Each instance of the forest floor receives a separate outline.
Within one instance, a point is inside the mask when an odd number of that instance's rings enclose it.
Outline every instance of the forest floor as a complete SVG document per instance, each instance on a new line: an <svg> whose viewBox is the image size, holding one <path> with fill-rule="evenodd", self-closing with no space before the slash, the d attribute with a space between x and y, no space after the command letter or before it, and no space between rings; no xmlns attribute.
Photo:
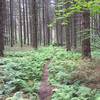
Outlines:
<svg viewBox="0 0 100 100"><path fill-rule="evenodd" d="M6 54L4 58L0 59L0 100L10 100L5 98L15 98L19 93L21 98L21 100L74 100L100 100L100 99L95 99L95 97L100 97L100 52L93 52L93 58L92 60L86 59L81 59L81 54L77 52L65 52L67 51L62 48L58 47L44 47L37 50L24 50L15 52L14 50L6 52ZM16 100L20 100L20 99L16 99ZM20 93L23 92L23 94Z"/></svg>
<svg viewBox="0 0 100 100"><path fill-rule="evenodd" d="M20 47L20 45L16 45L13 47L5 46L5 50L6 52L15 51L15 52L20 51L27 51L25 52L30 51L34 49L30 46L27 46L27 45L23 47Z"/></svg>
<svg viewBox="0 0 100 100"><path fill-rule="evenodd" d="M83 78L84 81L83 84L84 85L87 87L91 88L92 89L100 89L100 66L95 66L95 67L91 69L90 68L88 69L84 69L83 71L83 67L81 70L78 70L81 72L77 73L76 78L74 77L75 78L70 81L72 81L79 80ZM48 67L51 61L49 60L45 65L44 67L42 80L40 88L39 93L40 100L51 100L51 97L53 93L53 89L54 91L56 86L55 87L50 85L50 83L48 81L49 75L49 71ZM88 78L89 79L85 80L86 76Z"/></svg>
<svg viewBox="0 0 100 100"><path fill-rule="evenodd" d="M2 74L3 69L4 71L4 67L1 63L0 68L0 87L3 86L1 85L5 83L1 80L1 77L5 76ZM5 97L0 95L0 100L5 100ZM2 58L1 57L1 59L2 59Z"/></svg>
<svg viewBox="0 0 100 100"><path fill-rule="evenodd" d="M96 68L92 70L89 74L92 76L90 77L95 77L95 79L87 83L86 86L92 89L100 89L100 65L99 67L97 66Z"/></svg>
<svg viewBox="0 0 100 100"><path fill-rule="evenodd" d="M92 59L91 61L86 60L88 59L82 60L80 60L80 66L74 74L74 75L71 81L75 82L76 81L81 80L83 85L85 85L85 86L90 88L93 89L100 89L100 58L94 58L96 59Z"/></svg>

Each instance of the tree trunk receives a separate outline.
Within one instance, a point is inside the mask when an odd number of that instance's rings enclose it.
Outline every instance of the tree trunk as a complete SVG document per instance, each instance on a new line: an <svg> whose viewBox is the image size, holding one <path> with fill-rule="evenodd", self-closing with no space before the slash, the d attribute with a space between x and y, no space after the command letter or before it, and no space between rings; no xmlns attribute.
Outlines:
<svg viewBox="0 0 100 100"><path fill-rule="evenodd" d="M77 47L77 39L76 26L76 22L77 24L76 19L76 14L74 14L74 20L73 18L74 22L73 23L74 31L73 38L74 36L73 41L74 45L74 49L78 48Z"/></svg>
<svg viewBox="0 0 100 100"><path fill-rule="evenodd" d="M3 54L4 48L4 39L5 25L5 7L6 9L5 4L6 4L5 0L0 0L0 56L4 56L4 52Z"/></svg>
<svg viewBox="0 0 100 100"><path fill-rule="evenodd" d="M19 0L19 13L20 25L19 34L20 32L20 39L21 47L23 47L23 43L22 36L22 13L21 4L21 0Z"/></svg>
<svg viewBox="0 0 100 100"><path fill-rule="evenodd" d="M82 23L84 31L83 35L82 46L82 50L83 58L91 58L91 52L90 39L90 12L88 11L84 11L82 15L84 16L82 16L83 18L83 23ZM85 34L84 35L84 33L85 33Z"/></svg>
<svg viewBox="0 0 100 100"><path fill-rule="evenodd" d="M37 42L37 21L38 23L37 19L38 21L37 16L37 7L36 0L33 0L32 3L33 8L32 6L33 10L32 16L33 20L33 48L37 48L38 43Z"/></svg>
<svg viewBox="0 0 100 100"><path fill-rule="evenodd" d="M66 49L67 51L71 51L71 48L70 37L69 25L67 26L66 27Z"/></svg>
<svg viewBox="0 0 100 100"><path fill-rule="evenodd" d="M14 19L13 21L13 0L10 0L10 30L11 34L10 32L11 36L10 34L11 42L11 47L13 47L14 43L14 29L13 25L14 27L13 23Z"/></svg>

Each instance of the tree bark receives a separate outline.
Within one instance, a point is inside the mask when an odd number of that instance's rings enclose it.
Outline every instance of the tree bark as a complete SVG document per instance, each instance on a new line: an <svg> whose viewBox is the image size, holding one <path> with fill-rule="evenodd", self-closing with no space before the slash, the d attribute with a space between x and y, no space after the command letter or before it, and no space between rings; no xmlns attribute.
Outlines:
<svg viewBox="0 0 100 100"><path fill-rule="evenodd" d="M4 56L4 52L3 54L4 48L4 40L5 26L5 15L6 9L5 11L6 7L5 8L6 1L4 0L0 0L0 56Z"/></svg>
<svg viewBox="0 0 100 100"><path fill-rule="evenodd" d="M90 38L90 12L88 11L84 11L82 15L83 19L83 23L82 23L84 31L83 35L82 46L82 50L83 58L91 58L91 51ZM84 35L84 33L85 33L85 34Z"/></svg>
<svg viewBox="0 0 100 100"><path fill-rule="evenodd" d="M66 49L67 51L71 51L71 48L70 37L69 25L67 26L66 27Z"/></svg>
<svg viewBox="0 0 100 100"><path fill-rule="evenodd" d="M14 29L13 25L14 27L13 20L14 22L13 17L13 0L10 0L10 30L11 34L10 32L11 36L10 34L11 42L11 47L13 47L14 43Z"/></svg>
<svg viewBox="0 0 100 100"><path fill-rule="evenodd" d="M38 23L37 19L38 21L37 16L37 5L36 0L33 0L32 2L33 14L32 12L33 24L33 48L37 48L38 43L37 42L37 21Z"/></svg>

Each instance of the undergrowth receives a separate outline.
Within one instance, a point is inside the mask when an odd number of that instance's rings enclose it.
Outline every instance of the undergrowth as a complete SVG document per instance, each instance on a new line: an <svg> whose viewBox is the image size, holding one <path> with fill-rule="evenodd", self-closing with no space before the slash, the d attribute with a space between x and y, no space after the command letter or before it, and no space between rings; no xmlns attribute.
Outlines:
<svg viewBox="0 0 100 100"><path fill-rule="evenodd" d="M52 97L52 100L100 100L100 91L93 90L89 88L82 86L80 86L76 84L72 85L62 85L58 86L58 88L55 92Z"/></svg>
<svg viewBox="0 0 100 100"><path fill-rule="evenodd" d="M99 66L100 62L99 57L100 59L100 56L98 56L99 52L97 51L96 51L92 53L93 57L93 61L83 60L82 61L80 53L71 52L67 52L63 49L59 49L58 51L53 58L53 59L50 65L49 66L49 73L50 71L49 78L49 82L55 87L54 91L55 91L52 97L52 100L100 100L100 91L96 89L91 89L87 87L86 87L85 83L95 81L97 77L100 77L99 71L99 73L95 72L95 68Z"/></svg>
<svg viewBox="0 0 100 100"><path fill-rule="evenodd" d="M43 48L36 50L35 50L28 52L18 52L14 53L16 52L7 53L6 57L2 60L1 59L1 63L4 67L3 71L2 72L3 75L0 78L1 84L0 95L8 95L12 93L14 93L18 91L23 91L29 93L37 93L39 88L42 75L43 67L47 59L49 59L53 56L54 52L54 48L53 47L49 47L47 48Z"/></svg>
<svg viewBox="0 0 100 100"><path fill-rule="evenodd" d="M1 71L0 72L1 76L0 77L0 95L8 96L9 97L13 95L15 96L16 93L19 93L19 91L24 91L22 92L30 94L32 98L36 98L34 96L33 94L37 94L35 96L37 96L40 85L41 80L43 71L43 67L47 60L51 59L51 62L49 66L49 81L51 85L55 86L54 93L52 97L52 100L100 100L100 94L99 96L100 91L95 89L91 89L87 87L84 85L80 84L81 81L85 80L85 81L91 78L90 80L92 80L96 77L93 78L94 74L90 77L85 77L88 71L91 70L100 64L99 62L99 58L98 58L100 53L97 51L96 51L92 53L93 55L96 59L93 60L93 62L90 62L81 60L81 54L76 52L70 52L72 51L66 52L67 51L60 47L55 47L49 46L51 47L45 47L37 49L39 50L35 50L24 52L8 52L6 53L6 57L1 60L0 61L0 66L1 66L4 66ZM38 100L36 99L28 99L31 100ZM77 77L73 80L75 81L72 81L73 78ZM80 76L80 78L76 78L79 76ZM1 69L1 67L0 67L0 71Z"/></svg>

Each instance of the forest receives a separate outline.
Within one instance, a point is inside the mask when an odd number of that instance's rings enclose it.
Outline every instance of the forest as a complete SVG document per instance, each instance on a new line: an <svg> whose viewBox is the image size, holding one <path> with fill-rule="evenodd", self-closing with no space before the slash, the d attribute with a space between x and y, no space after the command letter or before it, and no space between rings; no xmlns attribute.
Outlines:
<svg viewBox="0 0 100 100"><path fill-rule="evenodd" d="M0 100L100 100L100 0L0 0Z"/></svg>

